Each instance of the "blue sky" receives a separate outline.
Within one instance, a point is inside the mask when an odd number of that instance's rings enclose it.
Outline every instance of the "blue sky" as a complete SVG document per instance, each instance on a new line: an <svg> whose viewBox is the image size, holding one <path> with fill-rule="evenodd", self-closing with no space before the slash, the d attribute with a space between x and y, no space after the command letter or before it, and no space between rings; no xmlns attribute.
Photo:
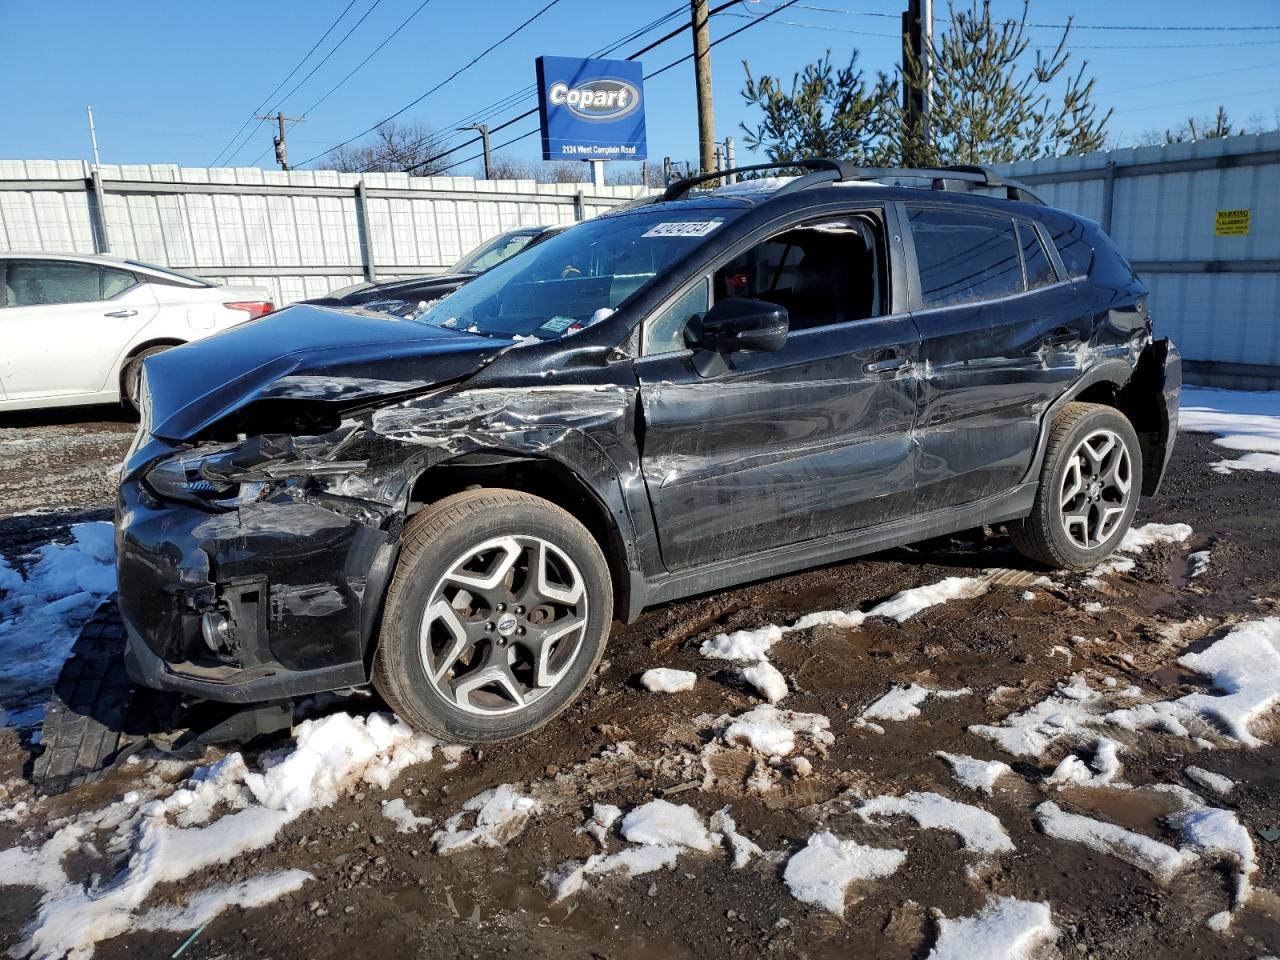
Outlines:
<svg viewBox="0 0 1280 960"><path fill-rule="evenodd" d="M423 0L219 0L214 4L149 0L0 0L0 34L9 38L0 67L6 105L0 152L2 158L89 158L85 104L94 105L103 162L209 165L247 119L349 4L344 18L280 93L289 92L354 25L349 36L281 106L288 114L306 109L347 75L413 11ZM1236 124L1260 114L1267 127L1280 127L1280 2L1276 0L1156 0L1048 2L1032 2L1032 22L1053 24L1073 13L1078 24L1101 28L1141 25L1164 27L1238 26L1247 30L1075 30L1070 45L1097 78L1098 101L1117 110L1109 131L1120 142L1226 105ZM290 132L290 159L296 165L359 132L432 88L540 7L547 0L429 0L419 14L369 62ZM713 49L718 135L740 135L739 122L752 119L740 96L745 58L756 72L789 75L830 48L839 63L856 47L866 70L892 69L899 56L898 15L906 0L806 0L774 17ZM594 0L561 0L536 21L404 115L444 131L477 110L533 84L537 54L586 55L686 3L674 0L610 4ZM646 86L650 157L694 158L696 134L692 65L686 62ZM234 156L234 164L272 166L271 129L263 123ZM758 0L744 13L713 18L712 38L721 37L782 0ZM688 32L642 58L649 72L689 52ZM536 135L502 152L527 160L539 154ZM993 0L997 14L1016 15L1021 0ZM495 137L495 141L536 127L536 115ZM623 55L674 27L672 23L622 48ZM1059 32L1045 28L1031 32L1036 43L1053 44ZM497 115L495 124L535 104L531 98ZM454 172L475 173L478 160ZM946 17L945 0L936 0L939 17Z"/></svg>

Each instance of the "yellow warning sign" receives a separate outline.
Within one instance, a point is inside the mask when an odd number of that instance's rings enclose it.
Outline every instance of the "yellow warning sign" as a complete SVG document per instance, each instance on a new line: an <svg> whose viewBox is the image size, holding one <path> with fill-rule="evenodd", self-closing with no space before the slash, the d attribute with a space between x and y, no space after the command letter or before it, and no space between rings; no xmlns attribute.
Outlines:
<svg viewBox="0 0 1280 960"><path fill-rule="evenodd" d="M1215 227L1215 236L1219 237L1236 236L1248 236L1250 224L1250 208L1230 210L1216 210Z"/></svg>

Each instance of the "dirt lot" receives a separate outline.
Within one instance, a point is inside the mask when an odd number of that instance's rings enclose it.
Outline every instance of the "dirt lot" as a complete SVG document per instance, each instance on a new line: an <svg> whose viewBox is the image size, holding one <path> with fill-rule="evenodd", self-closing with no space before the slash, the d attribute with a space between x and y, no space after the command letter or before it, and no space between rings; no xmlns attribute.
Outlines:
<svg viewBox="0 0 1280 960"><path fill-rule="evenodd" d="M1190 523L1190 541L1147 548L1129 572L1108 574L1092 586L1075 574L1038 584L1001 537L900 550L654 610L633 626L616 628L600 676L569 711L526 741L466 752L453 768L439 756L404 771L386 792L366 785L288 824L271 845L157 890L150 903L185 903L207 886L292 866L314 875L299 891L258 910L228 909L203 928L184 957L759 957L925 957L937 940L938 918L971 916L997 895L1049 903L1059 937L1041 956L1257 958L1280 949L1280 824L1280 749L1215 739L1215 747L1157 731L1107 730L1120 745L1125 788L1051 785L1044 781L1073 746L1087 760L1089 741L1057 743L1039 757L1012 756L966 728L997 723L1054 693L1055 685L1081 672L1096 689L1135 687L1147 702L1207 691L1206 678L1174 663L1187 650L1203 650L1237 623L1280 613L1280 475L1210 472L1224 452L1206 435L1183 433L1162 495L1145 503L1138 522ZM904 622L875 617L850 630L828 625L789 632L768 651L793 690L780 707L827 716L834 743L802 749L808 763L766 762L744 749L712 748L723 720L761 702L729 661L704 658L698 647L716 634L770 623L789 624L810 611L865 609L902 589L1012 567L982 595L941 603ZM70 523L108 506L109 471L129 441L130 424L112 421L0 426L0 509L41 513L0 519L0 552L14 560ZM1162 882L1117 857L1045 835L1035 811L1044 801L1176 844L1163 820L1175 804L1153 784L1177 784L1236 814L1256 847L1255 892L1222 934L1205 921L1231 905L1232 868L1207 858ZM737 870L724 850L683 853L672 870L592 879L589 889L553 904L542 881L548 873L601 847L578 829L594 802L629 809L658 797L690 805L706 817L728 804L739 828L767 853ZM36 802L21 778L33 752L30 733L0 732L0 808L32 805L0 828L0 848L37 845L60 823L177 773L151 756L73 794ZM794 898L783 878L787 860L820 828L863 844L907 853L895 873L849 886L844 917ZM998 856L966 852L954 831L921 828L901 815L867 822L856 812L863 798L930 791L995 813L1015 848ZM439 855L430 834L477 792L511 783L542 800L543 810L504 846ZM970 695L927 699L913 718L871 726L858 721L862 711L894 686L911 683ZM187 931L129 932L97 945L100 957L168 956L187 938ZM937 750L1011 765L989 797L961 786ZM34 888L5 888L0 898L0 949L18 943L40 897ZM696 672L691 692L650 694L636 678L654 665ZM114 875L124 854L104 844L74 856L73 876ZM381 805L394 797L435 825L400 834ZM1225 798L1202 789L1183 774L1190 763L1238 782ZM1187 555L1210 549L1209 571L1192 579ZM1274 711L1253 730L1271 744L1280 732ZM749 784L761 768L770 771L767 790ZM606 840L610 852L627 847L615 833Z"/></svg>

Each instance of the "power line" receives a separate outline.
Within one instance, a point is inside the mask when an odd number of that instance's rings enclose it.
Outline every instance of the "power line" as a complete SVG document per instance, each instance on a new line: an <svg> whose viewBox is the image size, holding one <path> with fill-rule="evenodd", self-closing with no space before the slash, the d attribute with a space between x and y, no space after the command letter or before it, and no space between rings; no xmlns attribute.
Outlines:
<svg viewBox="0 0 1280 960"><path fill-rule="evenodd" d="M302 59L298 62L285 78L277 85L258 107L252 111L249 119L245 120L237 131L220 151L209 166L214 166L222 157L244 130L265 107L275 95L293 76L319 47L354 5L357 0L351 0L348 4Z"/></svg>
<svg viewBox="0 0 1280 960"><path fill-rule="evenodd" d="M272 109L278 112L287 100L319 70L347 40L352 34L379 5L382 0L373 0L373 2L355 23L311 70L280 99ZM256 126L228 159L228 163L244 148L257 130ZM263 122L260 118L259 125Z"/></svg>
<svg viewBox="0 0 1280 960"><path fill-rule="evenodd" d="M1028 22L1027 27L1046 29L1067 29L1109 31L1174 31L1183 32L1206 31L1225 31L1254 32L1258 30L1280 30L1280 25L1253 25L1249 26L1231 25L1173 25L1157 24L1135 25L1117 25L1064 23L1056 24ZM900 13L894 13L863 11L855 11L847 9L800 4L798 8L818 12L857 16L885 18L900 20ZM951 19L934 17L934 23L951 23Z"/></svg>
<svg viewBox="0 0 1280 960"><path fill-rule="evenodd" d="M1144 44L1142 50L1167 49L1202 49L1206 48L1270 46L1280 44L1280 39L1275 40L1163 44ZM900 34L875 33L825 24L808 23L788 20L773 20L773 24L817 30L831 31L862 36L881 37L900 40ZM1128 44L1112 45L1077 44L1072 43L1067 45L1068 50L1134 50L1133 46ZM1029 44L1030 47L1038 49L1057 49L1055 44ZM747 15L737 14L728 15L747 19ZM752 19L758 22L764 20L762 16Z"/></svg>
<svg viewBox="0 0 1280 960"><path fill-rule="evenodd" d="M382 120L330 149L303 161L303 165L349 144L375 130L380 126L401 115L450 82L463 72L473 66L485 56L520 32L562 0L551 0L547 4L499 40L492 44L434 87Z"/></svg>
<svg viewBox="0 0 1280 960"><path fill-rule="evenodd" d="M764 22L776 14L799 2L799 0L790 0L771 11L758 17L753 18L751 22L713 41L709 46L713 47L734 37L755 25ZM656 70L644 75L645 81L654 78L681 64L693 59L694 54L690 53ZM496 151L539 133L540 128L527 132L495 146L491 150ZM440 171L442 173L461 165L477 159L482 155L478 154L449 165ZM532 113L537 112L536 109L507 122L513 123ZM429 158L424 164L437 158Z"/></svg>
<svg viewBox="0 0 1280 960"><path fill-rule="evenodd" d="M1178 83L1261 69L1275 69L1280 68L1280 63L1266 63L1192 75L1184 75L1172 78L1126 87L1112 89L1106 88L1099 90L1099 94L1112 95L1159 86L1167 86L1174 83Z"/></svg>
<svg viewBox="0 0 1280 960"><path fill-rule="evenodd" d="M308 116L335 92L345 84L409 24L432 0L423 0L397 27L345 76L309 107L302 112L302 116ZM257 165L270 148L266 148L252 161L252 165Z"/></svg>

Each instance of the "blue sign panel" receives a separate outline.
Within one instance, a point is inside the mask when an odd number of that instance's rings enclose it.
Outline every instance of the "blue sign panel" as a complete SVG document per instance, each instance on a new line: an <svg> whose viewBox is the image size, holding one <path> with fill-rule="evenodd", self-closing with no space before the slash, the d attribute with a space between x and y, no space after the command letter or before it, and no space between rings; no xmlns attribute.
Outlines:
<svg viewBox="0 0 1280 960"><path fill-rule="evenodd" d="M543 156L547 160L641 160L647 157L643 94L643 68L637 61L571 58L544 56L537 59L537 68Z"/></svg>

